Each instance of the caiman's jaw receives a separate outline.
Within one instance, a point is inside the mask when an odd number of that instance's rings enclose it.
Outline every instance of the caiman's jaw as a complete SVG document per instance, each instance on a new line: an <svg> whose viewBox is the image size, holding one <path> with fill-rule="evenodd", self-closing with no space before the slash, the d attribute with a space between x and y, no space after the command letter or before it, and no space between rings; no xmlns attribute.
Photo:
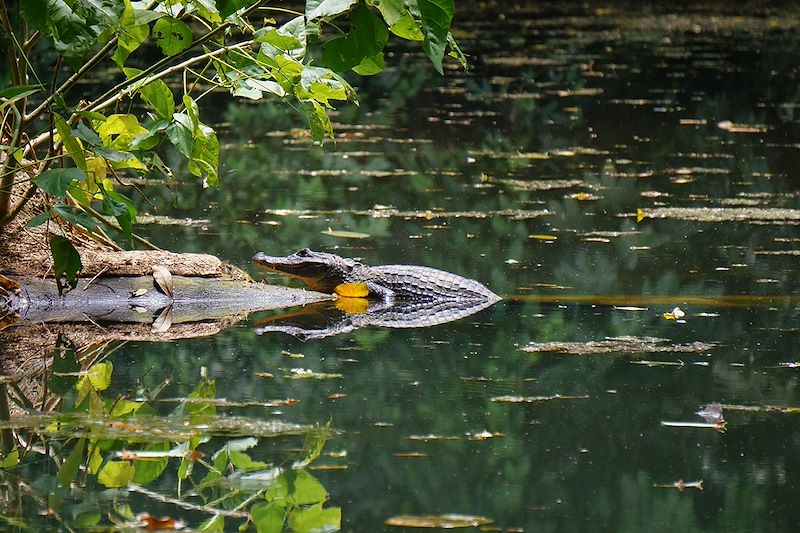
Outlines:
<svg viewBox="0 0 800 533"><path fill-rule="evenodd" d="M301 280L309 288L316 291L328 293L333 293L335 287L345 281L345 277L353 268L355 261L347 259L331 254L304 249L285 257L269 256L260 251L252 258L257 266L270 270L282 273Z"/></svg>

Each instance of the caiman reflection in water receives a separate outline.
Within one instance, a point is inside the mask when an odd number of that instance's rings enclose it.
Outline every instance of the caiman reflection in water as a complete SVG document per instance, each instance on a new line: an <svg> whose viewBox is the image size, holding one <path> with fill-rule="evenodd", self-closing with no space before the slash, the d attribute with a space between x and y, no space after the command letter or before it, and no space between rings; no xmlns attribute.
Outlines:
<svg viewBox="0 0 800 533"><path fill-rule="evenodd" d="M369 266L349 258L343 258L334 254L304 249L285 257L273 257L259 252L253 259L258 266L300 279L312 290L338 295L336 303L310 306L302 311L269 319L254 330L259 334L274 331L289 333L303 339L320 338L347 332L366 326L379 326L397 328L409 328L426 327L450 322L469 316L494 304L501 298L479 282L433 268L410 265L393 265Z"/></svg>

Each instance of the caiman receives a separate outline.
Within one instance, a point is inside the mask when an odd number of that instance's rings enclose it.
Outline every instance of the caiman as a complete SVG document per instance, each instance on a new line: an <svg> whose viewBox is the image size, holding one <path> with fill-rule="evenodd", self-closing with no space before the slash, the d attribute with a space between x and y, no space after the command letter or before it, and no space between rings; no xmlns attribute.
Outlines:
<svg viewBox="0 0 800 533"><path fill-rule="evenodd" d="M379 301L388 306L397 301L417 301L440 302L445 301L494 303L502 299L479 282L433 268L410 265L393 265L369 266L355 260L328 253L304 249L284 257L269 256L260 251L252 260L260 267L285 274L303 281L307 287L315 291L342 296L364 297Z"/></svg>

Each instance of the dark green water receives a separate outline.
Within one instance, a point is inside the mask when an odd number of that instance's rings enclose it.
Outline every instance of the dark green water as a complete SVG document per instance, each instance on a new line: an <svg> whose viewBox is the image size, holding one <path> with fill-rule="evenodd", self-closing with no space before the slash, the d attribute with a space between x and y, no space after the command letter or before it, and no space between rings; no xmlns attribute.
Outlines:
<svg viewBox="0 0 800 533"><path fill-rule="evenodd" d="M321 464L347 468L313 471L330 495L329 505L341 507L343 531L402 530L383 524L393 516L455 513L486 516L502 531L793 531L800 523L797 501L800 463L798 376L798 291L800 148L800 48L794 11L758 11L738 17L716 7L695 7L678 16L668 9L633 12L576 7L510 9L501 5L459 12L459 39L475 66L467 75L454 67L441 79L419 54L397 49L387 74L358 82L361 106L339 111L336 147L318 148L290 129L302 126L290 112L265 104L220 104L224 146L221 189L210 192L183 178L175 193L144 189L161 213L209 221L200 227L144 226L144 235L175 251L204 251L245 266L257 250L280 256L304 247L360 258L368 264L407 263L436 267L482 281L507 299L456 324L409 330L371 328L305 343L285 334L255 335L250 328L265 315L253 316L211 337L167 343L128 343L107 357L114 364L113 394L172 380L161 397L185 397L195 386L202 366L217 383L217 395L233 402L297 399L297 404L275 407L222 407L218 412L250 418L332 426L339 433L327 442ZM531 343L585 343L624 336L661 338L662 351L579 353L523 351ZM206 516L133 494L128 498L134 510L183 517L195 528ZM727 429L665 425L661 422L704 422L695 412L714 401L722 404ZM329 380L287 379L298 368L340 375ZM359 241L325 235L328 228L369 234ZM174 471L148 488L174 492ZM662 487L679 481L702 481L702 490ZM574 397L513 403L502 397L552 397ZM680 322L663 317L677 306L687 313ZM678 346L698 342L713 346L683 353ZM253 453L269 457L270 443Z"/></svg>

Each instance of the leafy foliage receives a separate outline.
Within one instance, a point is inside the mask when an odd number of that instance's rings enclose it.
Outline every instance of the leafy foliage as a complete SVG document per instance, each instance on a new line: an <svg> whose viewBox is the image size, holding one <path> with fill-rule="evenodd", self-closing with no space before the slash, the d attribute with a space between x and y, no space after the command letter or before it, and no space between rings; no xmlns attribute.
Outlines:
<svg viewBox="0 0 800 533"><path fill-rule="evenodd" d="M228 90L232 96L252 100L279 99L305 115L314 141L323 142L334 139L329 112L342 102L356 102L356 92L342 75L350 70L360 75L374 75L384 70L384 48L390 37L422 42L423 49L440 74L446 48L463 63L463 58L449 31L453 15L454 0L307 0L303 14L272 6L265 0L230 0L187 2L165 0L143 3L126 0L28 0L20 3L20 13L0 17L9 64L12 86L0 90L0 108L10 107L8 127L10 154L0 169L0 227L14 218L36 190L31 189L12 205L10 191L18 169L38 175L31 184L52 198L47 214L34 221L40 223L48 218L94 230L87 217L116 222L113 226L132 245L136 210L120 187L126 174L173 173L160 157L166 141L187 160L188 173L201 179L205 187L219 186L219 142L215 130L203 122L201 103L209 88ZM57 239L52 251L69 287L77 263L68 245ZM30 31L48 40L59 59L54 65L29 56ZM76 83L91 75L101 94L91 101L69 101ZM109 65L117 75L96 74ZM60 68L62 59L76 72L70 73ZM137 101L148 108L145 114L137 112ZM272 10L275 19L263 19L263 12ZM31 86L22 82L29 78L43 81ZM35 127L48 122L55 126L36 131ZM173 85L164 80L181 78L184 83ZM154 61L150 56L157 48L162 57ZM47 82L46 70L53 70L53 79ZM49 169L59 159L61 169Z"/></svg>

